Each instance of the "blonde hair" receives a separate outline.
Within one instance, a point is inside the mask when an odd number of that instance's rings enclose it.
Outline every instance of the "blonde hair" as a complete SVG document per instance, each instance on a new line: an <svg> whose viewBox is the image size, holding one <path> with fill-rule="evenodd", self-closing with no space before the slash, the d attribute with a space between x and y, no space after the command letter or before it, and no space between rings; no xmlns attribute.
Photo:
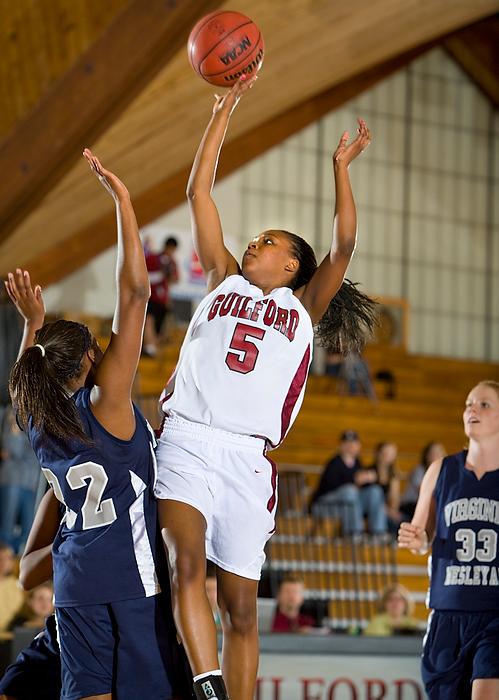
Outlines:
<svg viewBox="0 0 499 700"><path fill-rule="evenodd" d="M494 380L483 380L479 382L477 386L484 386L492 389L494 389L499 398L499 382Z"/></svg>
<svg viewBox="0 0 499 700"><path fill-rule="evenodd" d="M408 589L401 584L395 584L385 589L378 602L378 613L386 613L386 604L389 597L395 593L401 596L405 602L404 616L412 616L414 609L414 602Z"/></svg>

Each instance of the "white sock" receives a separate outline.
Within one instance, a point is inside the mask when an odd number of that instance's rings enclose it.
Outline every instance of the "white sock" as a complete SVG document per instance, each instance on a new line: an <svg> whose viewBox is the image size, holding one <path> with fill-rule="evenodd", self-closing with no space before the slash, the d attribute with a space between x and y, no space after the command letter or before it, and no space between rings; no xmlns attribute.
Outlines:
<svg viewBox="0 0 499 700"><path fill-rule="evenodd" d="M193 681L196 682L200 680L209 676L221 676L222 674L221 670L220 669L216 669L208 672L203 673L193 677Z"/></svg>

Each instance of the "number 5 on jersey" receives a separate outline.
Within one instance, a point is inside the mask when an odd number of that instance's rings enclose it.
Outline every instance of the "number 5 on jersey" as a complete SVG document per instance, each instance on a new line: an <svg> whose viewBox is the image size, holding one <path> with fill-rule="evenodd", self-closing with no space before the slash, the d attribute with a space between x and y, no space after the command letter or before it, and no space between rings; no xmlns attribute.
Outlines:
<svg viewBox="0 0 499 700"><path fill-rule="evenodd" d="M238 323L235 328L229 348L237 352L228 352L226 356L225 361L230 370L244 374L251 372L254 368L259 354L259 350L255 343L246 338L250 337L261 341L264 337L267 330L242 323Z"/></svg>

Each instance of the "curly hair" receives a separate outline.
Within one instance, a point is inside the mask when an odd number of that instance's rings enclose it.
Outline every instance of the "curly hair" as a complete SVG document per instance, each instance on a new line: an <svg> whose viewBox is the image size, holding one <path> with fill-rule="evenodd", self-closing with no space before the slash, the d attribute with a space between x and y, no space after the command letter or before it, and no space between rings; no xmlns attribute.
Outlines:
<svg viewBox="0 0 499 700"><path fill-rule="evenodd" d="M346 355L352 352L360 352L371 335L377 322L377 302L362 292L358 290L358 284L345 279L315 329L320 344L329 352ZM299 262L299 267L290 287L294 290L300 288L309 282L318 267L316 256L311 246L302 237L287 231L282 231L288 238L291 244L292 253Z"/></svg>

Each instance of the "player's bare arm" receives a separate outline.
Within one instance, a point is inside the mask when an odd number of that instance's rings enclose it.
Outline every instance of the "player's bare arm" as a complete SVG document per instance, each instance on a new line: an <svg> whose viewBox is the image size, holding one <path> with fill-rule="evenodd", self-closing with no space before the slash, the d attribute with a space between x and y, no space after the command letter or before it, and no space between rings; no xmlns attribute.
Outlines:
<svg viewBox="0 0 499 700"><path fill-rule="evenodd" d="M413 553L426 554L429 550L434 536L435 526L435 508L434 493L436 485L440 472L442 464L442 460L438 460L431 464L424 477L421 486L419 496L414 515L411 523L401 523L398 535L398 547L411 550Z"/></svg>
<svg viewBox="0 0 499 700"><path fill-rule="evenodd" d="M136 371L140 354L146 307L150 291L148 275L136 218L127 188L115 174L103 167L99 160L88 148L83 154L90 167L106 190L113 197L116 206L118 251L117 256L117 296L111 340L102 360L96 369L95 378L96 385L92 393L92 410L100 422L115 436L124 439L130 439L135 429L135 419L131 401L131 388Z"/></svg>
<svg viewBox="0 0 499 700"><path fill-rule="evenodd" d="M249 79L243 74L236 84L222 97L216 95L212 116L198 148L191 171L187 188L187 195L191 217L191 222L195 248L204 272L207 276L209 292L215 288L226 277L239 271L238 262L225 246L220 218L212 193L220 152L231 115L241 98L254 84L256 77Z"/></svg>
<svg viewBox="0 0 499 700"><path fill-rule="evenodd" d="M36 285L33 289L30 277L29 272L18 268L14 273L9 272L4 283L7 292L11 300L24 320L24 331L18 355L19 358L26 348L33 345L36 332L43 326L45 315L45 308L40 285Z"/></svg>
<svg viewBox="0 0 499 700"><path fill-rule="evenodd" d="M333 167L335 186L335 209L333 223L333 232L331 249L319 266L309 283L300 289L296 293L311 316L313 323L317 323L325 312L331 300L336 294L342 283L356 244L357 223L356 210L348 170L349 165L369 145L371 138L369 130L364 120L358 119L359 125L357 131L357 136L352 142L348 143L349 133L344 131L333 157Z"/></svg>
<svg viewBox="0 0 499 700"><path fill-rule="evenodd" d="M43 583L52 577L53 573L52 560L52 544L58 530L60 522L60 504L55 496L52 487L43 496L37 509L20 564L19 580L25 590L29 590Z"/></svg>

